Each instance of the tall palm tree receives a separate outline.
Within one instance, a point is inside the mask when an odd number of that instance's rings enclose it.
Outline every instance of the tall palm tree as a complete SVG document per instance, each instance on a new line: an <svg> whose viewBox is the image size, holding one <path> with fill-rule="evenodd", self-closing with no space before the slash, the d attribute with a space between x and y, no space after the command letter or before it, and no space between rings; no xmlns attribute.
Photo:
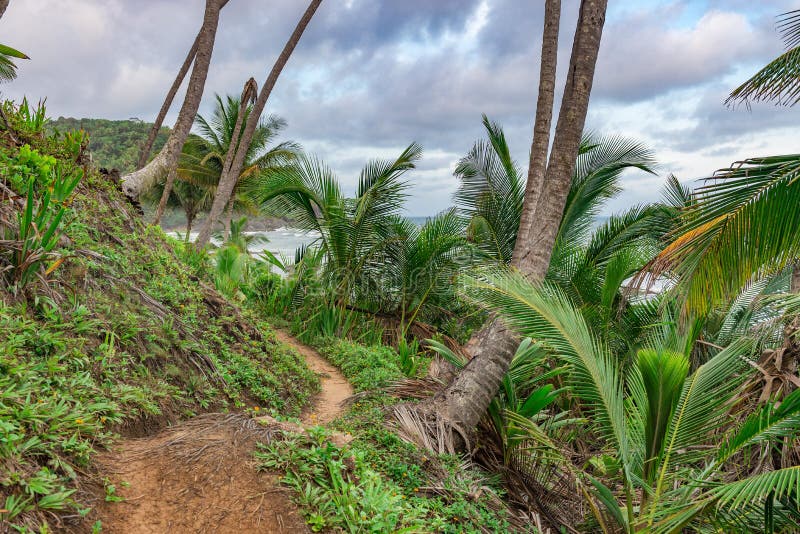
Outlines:
<svg viewBox="0 0 800 534"><path fill-rule="evenodd" d="M226 206L244 166L246 157L246 150L241 147L248 147L255 132L268 99L276 83L278 78L319 6L322 0L311 0L272 68L254 103L251 113L244 125L240 143L232 146L226 155L223 164L223 173L219 182L219 187L210 211L209 217L198 235L196 246L200 248L206 246L209 240L214 222L219 218Z"/></svg>
<svg viewBox="0 0 800 534"><path fill-rule="evenodd" d="M535 279L543 279L547 272L569 190L585 122L608 0L582 0L580 7L566 83L542 189L534 204L524 208L536 211L529 219L537 224L517 247L522 252L511 259L523 273ZM434 409L444 419L468 428L474 428L488 407L500 386L517 346L511 333L500 322L492 320L473 336L469 345L473 357L456 378L434 401Z"/></svg>
<svg viewBox="0 0 800 534"><path fill-rule="evenodd" d="M197 47L195 52L192 72L189 80L185 97L177 119L164 146L155 158L144 167L122 177L122 186L125 193L130 197L135 199L161 177L173 171L176 167L185 143L189 135L201 101L209 68L219 21L220 10L229 0L206 0L202 26L197 36Z"/></svg>

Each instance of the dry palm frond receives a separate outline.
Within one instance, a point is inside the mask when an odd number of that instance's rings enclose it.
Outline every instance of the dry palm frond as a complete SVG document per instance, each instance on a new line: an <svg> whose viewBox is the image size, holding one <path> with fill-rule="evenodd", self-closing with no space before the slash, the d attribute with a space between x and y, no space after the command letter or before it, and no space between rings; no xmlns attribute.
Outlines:
<svg viewBox="0 0 800 534"><path fill-rule="evenodd" d="M469 441L466 432L457 425L447 421L436 414L427 414L406 405L398 405L393 408L393 417L395 421L395 429L400 438L428 451L440 454L449 454L454 455L459 449L459 439L466 444L465 450L470 450Z"/></svg>
<svg viewBox="0 0 800 534"><path fill-rule="evenodd" d="M389 385L385 391L391 395L403 399L420 400L430 398L443 389L446 384L442 381L436 378L429 376L419 378L409 378L396 381Z"/></svg>

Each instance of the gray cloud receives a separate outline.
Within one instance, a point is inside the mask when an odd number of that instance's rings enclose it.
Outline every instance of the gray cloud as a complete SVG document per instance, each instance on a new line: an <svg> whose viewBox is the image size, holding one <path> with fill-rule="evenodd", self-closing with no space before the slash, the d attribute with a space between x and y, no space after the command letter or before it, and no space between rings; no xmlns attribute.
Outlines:
<svg viewBox="0 0 800 534"><path fill-rule="evenodd" d="M289 120L286 134L320 155L352 186L363 162L377 155L391 157L413 140L422 143L427 153L419 171L408 176L416 184L409 210L418 215L445 208L455 184L450 172L456 160L481 136L480 114L484 112L503 125L517 159L526 162L535 105L543 8L538 3L515 0L325 0L278 83L268 108ZM760 108L752 113L727 111L720 103L730 77L770 59L781 47L774 28L774 16L797 2L781 0L768 7L743 0L712 0L705 11L693 14L691 2L651 2L645 11L641 2L630 0L609 17L602 43L589 126L602 132L632 134L650 143L665 159L665 168L694 172L714 156L725 165L735 150L755 146L748 132L770 132L794 125L795 113ZM68 9L54 0L15 0L0 23L3 40L29 53L33 59L21 67L19 81L0 87L6 97L47 96L51 115L153 118L201 22L202 0L171 2L151 0L72 0ZM238 93L244 80L251 76L262 81L306 4L296 0L235 0L224 9L206 93ZM565 0L562 17L559 89L567 66L578 0ZM631 177L622 202L645 200L660 179Z"/></svg>

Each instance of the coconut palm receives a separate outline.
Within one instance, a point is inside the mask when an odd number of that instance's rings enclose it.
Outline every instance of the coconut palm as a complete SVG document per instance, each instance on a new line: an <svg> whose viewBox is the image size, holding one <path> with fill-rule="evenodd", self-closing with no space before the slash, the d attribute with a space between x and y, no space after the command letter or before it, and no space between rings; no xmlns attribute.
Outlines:
<svg viewBox="0 0 800 534"><path fill-rule="evenodd" d="M209 218L201 229L195 244L199 248L205 247L209 240L213 224L227 206L230 199L246 166L247 153L260 123L261 116L271 93L282 71L319 6L322 0L310 0L309 4L276 60L256 98L255 91L255 80L251 78L246 84L242 99L247 91L253 99L252 111L247 119L240 121L236 132L241 131L241 136L237 135L238 143L231 146L223 161L223 171L219 181L219 189L211 206Z"/></svg>
<svg viewBox="0 0 800 534"><path fill-rule="evenodd" d="M375 160L367 164L361 173L355 198L345 198L337 179L331 170L314 157L300 156L294 165L263 173L245 189L261 203L291 218L300 229L319 235L311 245L325 258L321 274L325 281L332 303L343 306L357 302L361 295L380 291L383 283L375 278L380 265L385 265L386 251L396 233L396 220L404 201L407 184L401 180L403 174L414 167L421 154L421 148L413 143L394 161Z"/></svg>
<svg viewBox="0 0 800 534"><path fill-rule="evenodd" d="M800 467L792 466L761 472L757 466L741 467L742 458L786 439L795 439L800 427L800 393L794 392L779 405L770 403L743 418L730 407L747 374L755 344L749 338L741 338L715 353L707 362L690 371L689 356L697 332L678 335L670 327L653 333L648 342L639 348L633 366L626 372L604 337L593 330L569 298L551 284L535 286L516 273L496 273L472 281L471 296L500 314L507 323L519 333L534 338L554 359L569 366L567 383L589 413L590 430L612 456L618 468L616 476L592 476L563 457L559 458L572 473L579 487L591 500L599 528L604 531L647 532L704 531L713 526L741 531L781 530L796 525L800 492ZM512 414L513 422L552 454L560 454L560 450L532 420Z"/></svg>
<svg viewBox="0 0 800 534"><path fill-rule="evenodd" d="M468 236L488 256L509 265L514 250L523 206L525 187L522 171L511 156L502 128L483 115L483 123L488 139L477 141L468 154L459 161L455 173L461 183L454 199L459 211L469 219ZM558 229L557 242L578 243L585 240L603 203L620 191L619 179L622 171L635 168L652 174L655 164L652 151L636 141L616 136L600 136L589 133L582 140L562 220Z"/></svg>
<svg viewBox="0 0 800 534"><path fill-rule="evenodd" d="M185 143L190 134L193 123L201 102L213 50L221 10L228 0L206 0L203 22L196 39L197 44L193 60L193 68L188 82L186 94L175 124L171 130L169 137L159 153L145 166L122 177L123 191L130 197L136 199L164 175L170 174L176 168Z"/></svg>
<svg viewBox="0 0 800 534"><path fill-rule="evenodd" d="M177 179L206 188L213 199L221 175L226 154L231 143L235 127L241 107L238 97L227 96L224 101L219 95L215 95L216 105L209 119L199 114L196 119L198 134L188 138L179 162L177 173ZM229 207L229 217L234 207L253 213L257 210L256 203L238 192L248 189L248 181L256 179L259 174L274 168L286 165L296 157L300 150L300 145L291 141L287 141L272 145L278 135L286 126L286 121L279 117L272 115L260 123L254 134L246 155L245 165L239 179L233 198L234 204ZM245 107L245 117L250 113L251 107ZM229 221L225 224L226 230L229 225Z"/></svg>

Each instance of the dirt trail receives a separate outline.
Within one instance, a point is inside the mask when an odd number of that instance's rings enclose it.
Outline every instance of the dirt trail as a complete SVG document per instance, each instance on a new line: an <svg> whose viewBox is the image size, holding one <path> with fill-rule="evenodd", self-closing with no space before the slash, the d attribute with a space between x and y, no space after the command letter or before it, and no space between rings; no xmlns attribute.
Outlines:
<svg viewBox="0 0 800 534"><path fill-rule="evenodd" d="M210 533L218 534L249 533L310 533L296 506L290 501L287 491L278 485L275 475L257 472L252 454L255 443L267 441L273 430L242 414L208 414L194 418L151 437L120 441L113 451L99 455L96 462L102 475L115 485L115 495L125 499L120 502L108 502L101 497L87 526L89 530L96 519L102 521L102 533L123 534ZM353 394L351 386L336 368L314 351L283 332L277 331L278 340L294 347L306 360L310 368L320 375L322 390L303 418L305 424L325 424L342 413L341 402Z"/></svg>
<svg viewBox="0 0 800 534"><path fill-rule="evenodd" d="M337 417L342 411L342 403L354 394L351 384L341 374L336 367L326 360L317 352L283 331L276 330L276 336L281 342L293 346L304 358L309 367L320 376L321 386L321 391L311 406L304 414L302 419L304 424L327 424Z"/></svg>

